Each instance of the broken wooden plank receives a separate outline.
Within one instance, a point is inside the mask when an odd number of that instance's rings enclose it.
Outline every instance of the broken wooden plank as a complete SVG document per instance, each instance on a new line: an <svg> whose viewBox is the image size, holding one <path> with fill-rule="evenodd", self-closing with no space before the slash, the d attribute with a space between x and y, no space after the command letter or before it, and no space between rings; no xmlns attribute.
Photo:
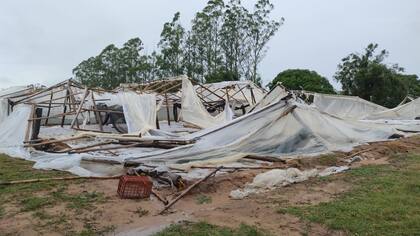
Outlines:
<svg viewBox="0 0 420 236"><path fill-rule="evenodd" d="M262 161L271 162L278 162L285 163L285 161L281 159L275 157L267 156L250 155L248 155L242 158L249 159Z"/></svg>
<svg viewBox="0 0 420 236"><path fill-rule="evenodd" d="M71 128L73 128L77 120L79 115L82 110L85 100L89 93L89 91L87 87L86 87L84 91L83 97L80 104L78 108L75 116L71 123Z"/></svg>
<svg viewBox="0 0 420 236"><path fill-rule="evenodd" d="M94 136L87 135L85 136L81 136L64 139L58 140L53 140L41 142L40 143L28 144L24 145L24 147L31 147L40 146L44 145L57 143L64 142L73 141L87 138L91 138Z"/></svg>
<svg viewBox="0 0 420 236"><path fill-rule="evenodd" d="M19 180L4 182L0 182L0 185L9 185L22 184L31 183L44 182L62 180L71 180L86 179L105 180L114 179L118 179L123 175L117 175L119 176L101 177L93 176L89 177L77 176L67 177L47 178L37 179Z"/></svg>

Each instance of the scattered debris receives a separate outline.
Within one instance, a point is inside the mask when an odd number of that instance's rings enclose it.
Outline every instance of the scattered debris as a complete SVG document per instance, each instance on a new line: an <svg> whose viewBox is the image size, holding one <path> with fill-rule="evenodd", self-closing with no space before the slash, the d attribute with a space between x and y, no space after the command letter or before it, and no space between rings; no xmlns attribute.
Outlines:
<svg viewBox="0 0 420 236"><path fill-rule="evenodd" d="M273 170L257 175L254 179L252 183L247 183L244 189L237 189L230 192L230 197L237 200L242 199L252 194L280 187L288 186L288 185L305 181L310 178L318 176L323 177L349 170L350 168L347 166L342 166L340 167L330 167L320 171L316 169L301 171L295 168L281 169Z"/></svg>

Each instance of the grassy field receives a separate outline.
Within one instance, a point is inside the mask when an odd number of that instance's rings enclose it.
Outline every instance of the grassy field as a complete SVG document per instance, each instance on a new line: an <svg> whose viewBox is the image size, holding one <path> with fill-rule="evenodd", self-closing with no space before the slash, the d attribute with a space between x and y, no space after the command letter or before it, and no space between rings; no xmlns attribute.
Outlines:
<svg viewBox="0 0 420 236"><path fill-rule="evenodd" d="M191 223L193 222L183 222L179 224L172 225L161 232L154 235L155 236L186 236L184 235L193 236L270 236L265 231L252 226L249 226L244 224L240 225L237 229L233 229L224 227L220 227L209 224L205 222Z"/></svg>
<svg viewBox="0 0 420 236"><path fill-rule="evenodd" d="M331 229L344 231L351 235L420 235L420 155L398 155L390 160L390 165L367 166L352 170L341 177L354 186L354 188L337 199L333 201L313 206L304 207L282 208L277 211L280 213L290 213L298 216L305 220L322 224ZM336 177L331 177L326 181L332 181Z"/></svg>
<svg viewBox="0 0 420 236"><path fill-rule="evenodd" d="M66 192L69 185L74 185L83 184L84 180L72 180L70 181L53 181L25 184L20 184L8 186L0 186L0 220L4 217L12 218L19 214L31 214L34 222L36 231L40 234L44 233L44 230L57 231L67 235L96 235L102 232L109 232L112 228L102 229L94 228L91 222L95 222L95 219L84 219L89 223L84 224L81 230L75 232L72 222L74 215L81 215L95 209L94 204L103 203L107 200L102 193L85 191L78 193L71 193ZM0 182L5 181L34 179L70 176L68 173L57 171L50 171L36 170L32 168L33 163L28 161L13 158L0 154ZM49 209L63 204L63 210L58 212L50 213ZM5 234L11 235L16 233L12 231ZM12 210L6 211L6 207ZM0 232L0 236L5 232Z"/></svg>

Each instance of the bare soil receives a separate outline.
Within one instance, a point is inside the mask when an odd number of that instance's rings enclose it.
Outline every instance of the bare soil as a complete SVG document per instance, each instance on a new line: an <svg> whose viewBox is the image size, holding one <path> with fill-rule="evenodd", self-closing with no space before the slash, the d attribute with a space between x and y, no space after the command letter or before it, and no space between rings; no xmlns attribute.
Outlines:
<svg viewBox="0 0 420 236"><path fill-rule="evenodd" d="M320 225L305 222L294 216L277 212L282 207L317 204L330 201L344 192L349 191L352 187L348 182L338 178L328 181L322 181L315 179L270 191L260 194L256 194L242 200L234 200L229 198L229 194L232 190L243 187L247 182L251 182L255 175L265 171L250 170L235 172L211 178L178 202L164 215L156 215L163 208L163 204L154 197L144 200L121 200L116 193L119 180L91 180L76 184L70 184L66 190L67 193L80 193L84 191L103 193L106 198L105 202L94 203L94 209L87 209L80 211L69 210L64 204L56 204L44 210L49 215L54 215L53 219L44 220L34 216L34 212L21 212L17 205L10 204L5 207L6 217L0 218L0 233L18 235L61 235L67 232L79 232L86 228L86 223L95 228L100 229L106 228L111 230L102 233L112 235L145 235L159 231L164 227L182 220L199 221L206 221L212 224L223 226L236 227L242 223L257 226L268 231L274 235L344 235L344 232L331 231ZM353 169L363 165L380 165L388 163L388 158L396 154L419 151L420 145L420 137L415 136L388 142L378 142L357 147L350 153L336 152L331 160L338 165L350 165L345 161L352 154L365 150L371 150L359 154L364 160L350 164ZM287 162L286 167L297 167L301 169L308 169L325 166L320 158L326 158L321 156L316 158L306 158ZM200 203L197 198L204 195L211 200L206 203ZM64 222L53 224L52 220L59 220L59 216L63 216ZM168 195L169 190L161 190L161 195ZM46 196L48 191L36 193L40 196ZM174 196L166 196L170 199Z"/></svg>

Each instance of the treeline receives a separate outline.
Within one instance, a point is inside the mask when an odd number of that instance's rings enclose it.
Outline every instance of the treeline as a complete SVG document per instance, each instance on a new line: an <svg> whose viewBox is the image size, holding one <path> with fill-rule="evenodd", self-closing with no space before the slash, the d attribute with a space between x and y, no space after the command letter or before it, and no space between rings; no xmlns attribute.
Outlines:
<svg viewBox="0 0 420 236"><path fill-rule="evenodd" d="M369 44L363 53L352 53L342 59L338 66L338 69L333 78L342 85L342 91L337 92L344 95L358 96L364 99L389 108L395 107L407 97L415 98L420 97L420 81L417 75L404 74L404 69L397 64L388 65L384 61L389 54L385 49L377 53L378 44ZM277 83L281 82L283 86L293 90L304 90L322 93L332 94L336 93L332 86L326 78L313 71L298 69L291 69L279 73L269 85L272 89Z"/></svg>
<svg viewBox="0 0 420 236"><path fill-rule="evenodd" d="M251 11L242 5L240 0L230 0L227 4L222 0L209 0L203 10L197 13L191 23L191 28L187 31L180 22L180 12L176 13L171 21L164 24L157 50L148 55L144 52L143 44L140 38L129 39L120 49L112 44L103 49L101 53L82 62L73 71L75 78L88 86L110 89L117 87L121 83L142 82L159 78L175 76L184 74L200 82L216 82L226 80L234 80L245 79L260 83L261 79L258 72L259 65L265 55L267 48L267 44L284 22L283 17L278 21L272 20L270 16L274 7L269 0L258 0Z"/></svg>

